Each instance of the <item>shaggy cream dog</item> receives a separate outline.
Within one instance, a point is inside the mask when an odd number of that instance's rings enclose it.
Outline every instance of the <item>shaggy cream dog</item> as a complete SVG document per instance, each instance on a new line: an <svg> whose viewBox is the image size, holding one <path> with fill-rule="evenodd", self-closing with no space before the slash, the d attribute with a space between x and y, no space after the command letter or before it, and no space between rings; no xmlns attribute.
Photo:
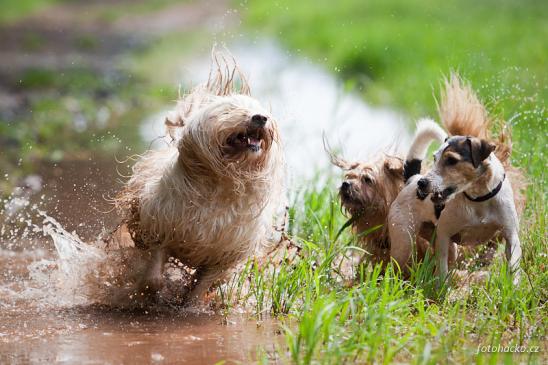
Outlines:
<svg viewBox="0 0 548 365"><path fill-rule="evenodd" d="M194 301L200 299L216 280L221 278L226 271L251 255L266 242L273 226L275 213L282 202L283 172L282 146L276 122L268 110L251 96L246 80L235 65L231 65L221 56L215 56L216 70L211 73L208 81L179 100L175 109L166 119L166 127L173 140L167 149L145 153L133 167L133 173L117 202L118 207L125 217L124 222L136 246L146 251L148 258L147 268L138 282L138 294L145 296L157 293L164 286L163 269L168 258L173 257L196 270L191 291L187 300Z"/></svg>

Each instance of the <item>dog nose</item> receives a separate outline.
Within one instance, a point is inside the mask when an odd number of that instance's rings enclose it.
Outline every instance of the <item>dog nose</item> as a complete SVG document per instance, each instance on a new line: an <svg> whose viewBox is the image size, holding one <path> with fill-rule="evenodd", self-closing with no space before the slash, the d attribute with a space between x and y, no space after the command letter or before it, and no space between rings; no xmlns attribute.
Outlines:
<svg viewBox="0 0 548 365"><path fill-rule="evenodd" d="M350 189L351 185L349 182L345 181L344 181L341 186L341 190L344 191L348 191Z"/></svg>
<svg viewBox="0 0 548 365"><path fill-rule="evenodd" d="M422 178L418 180L417 185L419 189L426 189L428 187L429 183L429 182L426 178Z"/></svg>
<svg viewBox="0 0 548 365"><path fill-rule="evenodd" d="M260 114L256 114L252 116L251 121L256 125L260 127L263 127L266 123L268 119L266 116Z"/></svg>

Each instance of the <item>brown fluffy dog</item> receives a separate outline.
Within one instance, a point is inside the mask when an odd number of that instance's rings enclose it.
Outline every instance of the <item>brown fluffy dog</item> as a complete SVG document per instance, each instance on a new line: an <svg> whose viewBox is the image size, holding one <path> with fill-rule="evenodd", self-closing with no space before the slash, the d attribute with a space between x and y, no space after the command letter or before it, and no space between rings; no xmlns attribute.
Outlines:
<svg viewBox="0 0 548 365"><path fill-rule="evenodd" d="M370 162L348 162L330 152L332 163L344 170L344 179L338 191L343 209L351 218L354 233L358 235L363 248L368 252L364 257L374 263L390 262L390 244L386 222L390 206L404 186L404 161L400 157L384 155ZM484 107L479 101L469 86L464 84L457 75L453 74L444 83L439 108L439 112L443 126L452 135L466 135L494 140L490 135L491 122ZM497 146L496 155L503 163L513 183L517 210L520 215L523 210L524 198L522 190L525 185L522 171L510 165L511 142L507 131L503 130L495 142ZM416 241L417 259L421 260L429 248L428 241L432 238L433 226L424 225ZM381 225L381 227L367 234L363 234Z"/></svg>
<svg viewBox="0 0 548 365"><path fill-rule="evenodd" d="M404 186L403 167L403 160L399 157L384 155L379 157L371 162L358 162L350 163L335 155L330 153L332 163L344 170L344 180L339 189L339 195L344 212L350 216L353 232L359 236L359 241L362 247L366 252L361 260L368 260L374 264L381 263L388 263L390 259L390 244L387 230L385 225L389 207ZM420 241L418 245L419 255L423 256L428 243Z"/></svg>
<svg viewBox="0 0 548 365"><path fill-rule="evenodd" d="M195 269L195 283L188 299L192 301L201 298L214 281L222 277L224 273L265 243L273 225L273 216L281 201L283 178L282 148L276 122L268 111L249 95L248 85L236 66L221 65L217 61L217 69L206 83L179 100L175 109L165 121L173 141L166 150L147 151L133 167L133 173L117 202L118 207L124 216L124 222L136 246L146 251L149 257L146 269L138 283L138 293L155 294L163 286L163 266L170 256ZM239 78L240 87L236 90L234 77Z"/></svg>

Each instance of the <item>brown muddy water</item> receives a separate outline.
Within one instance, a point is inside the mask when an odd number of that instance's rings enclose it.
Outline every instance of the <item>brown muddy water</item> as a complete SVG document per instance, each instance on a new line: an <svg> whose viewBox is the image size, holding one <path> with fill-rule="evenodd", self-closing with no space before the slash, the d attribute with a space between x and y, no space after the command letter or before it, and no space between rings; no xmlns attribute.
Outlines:
<svg viewBox="0 0 548 365"><path fill-rule="evenodd" d="M0 342L0 363L20 364L37 363L108 364L145 363L212 364L224 360L228 363L248 363L253 362L255 352L259 346L266 351L274 351L276 343L280 338L276 323L269 321L252 321L244 317L234 317L223 318L216 315L168 312L153 314L142 314L123 312L117 312L101 307L86 307L65 309L59 308L51 308L47 310L24 309L20 308L12 310L4 309Z"/></svg>
<svg viewBox="0 0 548 365"><path fill-rule="evenodd" d="M278 323L270 319L259 320L244 314L219 315L209 308L184 308L171 305L163 305L139 311L121 310L95 303L92 297L80 295L78 286L85 283L69 275L82 275L85 271L78 265L87 265L86 272L93 269L93 260L79 261L75 255L90 256L85 247L80 252L63 252L63 246L56 246L46 232L52 221L63 239L79 241L77 237L63 230L77 231L87 242L91 242L98 232L112 228L116 223L116 219L106 198L116 190L117 172L124 167L99 159L88 161L67 161L57 165L44 165L39 175L28 177L25 187L16 191L5 203L5 210L1 212L0 261L0 364L32 364L55 363L80 364L169 363L192 364L214 364L223 360L227 363L250 363L254 361L257 348L272 354L282 339ZM53 215L60 223L48 216Z"/></svg>

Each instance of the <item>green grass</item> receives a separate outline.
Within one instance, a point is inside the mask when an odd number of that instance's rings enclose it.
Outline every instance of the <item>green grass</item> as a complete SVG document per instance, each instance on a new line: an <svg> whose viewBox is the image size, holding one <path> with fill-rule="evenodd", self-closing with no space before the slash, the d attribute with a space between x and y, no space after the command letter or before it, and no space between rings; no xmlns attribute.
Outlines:
<svg viewBox="0 0 548 365"><path fill-rule="evenodd" d="M325 0L308 0L296 2L288 0L271 1L260 0L249 3L244 10L248 24L272 35L277 36L293 48L327 65L346 79L351 78L363 84L367 95L377 101L420 112L431 111L431 86L437 84L441 75L452 69L460 69L468 79L485 81L495 76L511 73L519 73L522 82L532 82L536 77L545 79L544 64L547 54L548 25L545 20L548 13L547 7L539 1L501 1L489 0L480 2L468 0L439 2L434 0L397 0L375 1L346 0L335 3Z"/></svg>
<svg viewBox="0 0 548 365"><path fill-rule="evenodd" d="M416 266L409 281L404 281L391 268L382 276L380 267L370 268L359 265L353 274L360 279L352 286L348 285L349 274L340 267L343 259L358 251L352 236L347 231L335 240L338 229L344 224L338 201L328 186L307 189L292 203L289 234L302 251L296 260L287 252L281 259L270 265L251 260L225 285L218 289L219 297L227 313L234 307L245 305L258 316L276 316L283 324L284 341L273 354L260 353L264 364L274 357L282 363L308 364L381 363L400 362L422 364L453 363L476 363L481 364L525 362L541 363L546 350L546 331L548 320L546 307L548 280L545 270L548 260L544 227L545 207L542 201L532 202L528 210L534 223L522 226L524 279L516 289L513 285L502 255L488 268L490 276L485 282L473 283L463 289L458 286L448 287L441 291L435 290L431 259ZM477 353L478 346L518 345L533 350L538 346L541 353L530 354L508 353Z"/></svg>

